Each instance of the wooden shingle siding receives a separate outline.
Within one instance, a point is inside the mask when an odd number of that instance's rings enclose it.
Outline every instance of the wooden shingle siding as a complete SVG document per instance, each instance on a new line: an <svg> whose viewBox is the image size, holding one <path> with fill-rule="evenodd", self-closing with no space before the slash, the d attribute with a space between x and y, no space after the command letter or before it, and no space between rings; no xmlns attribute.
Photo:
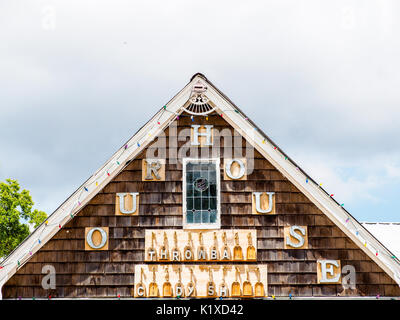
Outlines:
<svg viewBox="0 0 400 320"><path fill-rule="evenodd" d="M131 297L134 280L134 266L144 262L145 229L182 229L182 164L166 163L165 182L142 181L141 162L146 156L146 150L133 160L80 211L75 218L66 225L25 264L17 272L3 287L3 298L60 297ZM357 295L372 296L377 295L400 296L399 286L374 262L361 250L312 203L258 152L254 150L254 171L247 176L247 181L224 180L222 168L224 153L222 138L218 152L221 159L221 229L241 228L257 230L257 263L268 263L268 291L270 296L336 296L343 293L342 285L317 284L317 259L341 259L341 265L354 265L357 273ZM85 227L109 227L109 251L84 251ZM115 216L115 198L117 192L140 192L139 214L135 216ZM284 226L299 225L308 227L308 249L284 250ZM273 191L276 195L276 214L252 215L252 191ZM181 116L178 121L178 133L189 128L191 124L213 124L215 130L232 129L226 121L215 113L206 121L204 117L195 117L194 122L188 116ZM49 264L56 268L56 290L45 290L41 288L42 267ZM167 148L159 150L169 156L169 140L180 147L190 140L178 141L170 137L168 128L159 140L167 142ZM245 157L248 146L243 140L240 154ZM151 149L156 148L157 140Z"/></svg>

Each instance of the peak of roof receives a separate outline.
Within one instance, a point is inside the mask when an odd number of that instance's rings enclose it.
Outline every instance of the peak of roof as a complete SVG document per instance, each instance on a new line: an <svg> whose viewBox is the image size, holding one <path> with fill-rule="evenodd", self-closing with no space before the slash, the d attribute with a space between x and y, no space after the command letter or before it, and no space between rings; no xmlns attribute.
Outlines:
<svg viewBox="0 0 400 320"><path fill-rule="evenodd" d="M190 82L197 76L199 76L205 80L208 81L204 74L198 72L196 73L191 77Z"/></svg>

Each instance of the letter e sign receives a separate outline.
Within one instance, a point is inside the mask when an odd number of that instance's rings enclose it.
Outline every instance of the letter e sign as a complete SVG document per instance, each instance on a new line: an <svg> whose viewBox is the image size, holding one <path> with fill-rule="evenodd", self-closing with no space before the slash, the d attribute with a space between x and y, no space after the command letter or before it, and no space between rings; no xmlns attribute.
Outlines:
<svg viewBox="0 0 400 320"><path fill-rule="evenodd" d="M317 261L317 277L318 283L323 284L336 284L341 283L341 265L340 260L322 260L322 259Z"/></svg>

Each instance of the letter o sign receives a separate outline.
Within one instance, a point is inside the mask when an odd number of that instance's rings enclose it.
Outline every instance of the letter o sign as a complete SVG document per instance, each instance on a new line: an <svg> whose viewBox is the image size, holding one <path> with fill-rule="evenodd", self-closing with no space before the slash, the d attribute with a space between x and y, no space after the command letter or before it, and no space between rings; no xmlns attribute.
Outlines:
<svg viewBox="0 0 400 320"><path fill-rule="evenodd" d="M85 250L108 250L108 227L94 227L92 228L90 227L85 229Z"/></svg>
<svg viewBox="0 0 400 320"><path fill-rule="evenodd" d="M225 173L228 178L233 180L237 180L242 178L244 177L246 172L245 161L244 161L241 159L229 159L231 160L226 160L225 165ZM237 164L235 165L238 166L238 170L234 170L237 172L232 172L232 168L233 164Z"/></svg>

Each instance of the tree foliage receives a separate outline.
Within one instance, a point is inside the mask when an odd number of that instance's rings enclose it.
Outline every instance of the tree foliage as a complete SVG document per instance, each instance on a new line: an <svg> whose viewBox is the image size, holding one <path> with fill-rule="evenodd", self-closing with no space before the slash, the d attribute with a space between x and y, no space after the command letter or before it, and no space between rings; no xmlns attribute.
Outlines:
<svg viewBox="0 0 400 320"><path fill-rule="evenodd" d="M5 257L25 239L30 233L28 223L33 225L35 228L41 224L47 217L46 213L37 209L32 210L34 204L28 190L24 190L20 191L20 186L17 180L6 179L6 182L0 182L0 257Z"/></svg>

